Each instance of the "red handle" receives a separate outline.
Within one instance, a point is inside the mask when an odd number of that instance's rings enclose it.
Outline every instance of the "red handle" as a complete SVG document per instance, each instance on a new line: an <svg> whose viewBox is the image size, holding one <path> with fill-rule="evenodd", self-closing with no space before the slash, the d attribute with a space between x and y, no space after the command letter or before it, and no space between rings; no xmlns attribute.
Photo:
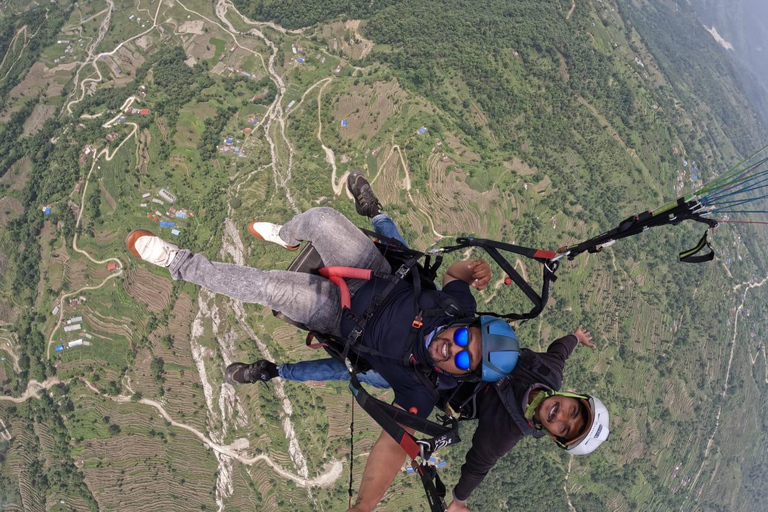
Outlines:
<svg viewBox="0 0 768 512"><path fill-rule="evenodd" d="M341 307L351 309L351 298L349 290L344 280L346 278L355 279L370 280L372 275L372 270L349 267L333 266L335 267L325 267L318 269L319 274L327 278L339 288L341 296Z"/></svg>

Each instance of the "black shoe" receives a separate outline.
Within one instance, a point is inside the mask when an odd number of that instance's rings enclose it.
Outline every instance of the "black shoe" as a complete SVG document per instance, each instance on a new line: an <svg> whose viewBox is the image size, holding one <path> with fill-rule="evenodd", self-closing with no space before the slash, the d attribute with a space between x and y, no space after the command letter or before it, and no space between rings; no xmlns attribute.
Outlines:
<svg viewBox="0 0 768 512"><path fill-rule="evenodd" d="M368 181L360 170L355 170L348 176L347 181L348 189L353 196L355 201L355 205L357 213L367 217L372 218L380 214L382 208Z"/></svg>
<svg viewBox="0 0 768 512"><path fill-rule="evenodd" d="M279 376L276 363L265 360L258 360L253 363L249 364L237 362L229 365L225 371L225 379L228 384L235 385L259 382L259 381L266 382L274 378Z"/></svg>

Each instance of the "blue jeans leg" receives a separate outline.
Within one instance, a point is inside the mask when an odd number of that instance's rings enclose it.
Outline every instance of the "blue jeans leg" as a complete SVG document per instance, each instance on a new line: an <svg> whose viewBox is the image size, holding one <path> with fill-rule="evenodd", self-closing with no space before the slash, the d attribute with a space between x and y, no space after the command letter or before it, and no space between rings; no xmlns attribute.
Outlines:
<svg viewBox="0 0 768 512"><path fill-rule="evenodd" d="M400 233L397 227L391 218L386 214L382 213L372 218L371 222L374 230L377 234L400 241L405 247L409 246Z"/></svg>
<svg viewBox="0 0 768 512"><path fill-rule="evenodd" d="M313 381L349 381L349 375L347 370L343 363L331 358L306 361L302 361L297 363L286 363L278 365L278 370L279 374L282 379L300 382ZM372 370L357 375L360 382L381 389L387 389L391 387L379 374Z"/></svg>

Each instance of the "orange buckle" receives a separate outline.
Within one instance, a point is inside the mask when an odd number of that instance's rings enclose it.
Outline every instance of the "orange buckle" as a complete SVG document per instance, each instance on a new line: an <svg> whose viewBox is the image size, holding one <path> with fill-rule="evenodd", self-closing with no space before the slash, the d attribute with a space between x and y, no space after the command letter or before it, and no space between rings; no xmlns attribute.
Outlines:
<svg viewBox="0 0 768 512"><path fill-rule="evenodd" d="M420 329L423 326L422 317L419 316L415 318L412 323L412 327L416 329Z"/></svg>

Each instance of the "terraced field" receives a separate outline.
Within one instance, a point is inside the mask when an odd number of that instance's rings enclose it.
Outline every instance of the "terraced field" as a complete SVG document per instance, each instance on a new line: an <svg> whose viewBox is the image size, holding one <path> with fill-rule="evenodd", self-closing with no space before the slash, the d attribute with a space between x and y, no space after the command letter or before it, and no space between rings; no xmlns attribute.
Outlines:
<svg viewBox="0 0 768 512"><path fill-rule="evenodd" d="M759 131L735 114L724 124L721 113L747 102L729 81L721 105L695 97L696 83L682 83L661 59L653 38L626 21L637 4L509 4L493 24L481 23L482 37L465 37L478 6L450 19L456 5L443 5L415 28L399 15L427 4L418 0L384 13L392 33L382 33L380 3L370 3L368 20L335 17L299 30L251 20L230 2L101 0L72 8L49 45L8 93L3 124L29 100L36 101L16 143L36 145L0 176L0 318L5 361L0 370L6 393L0 411L12 439L3 445L0 474L9 489L6 510L345 510L349 456L354 458L353 484L356 488L379 428L355 406L355 450L349 453L351 399L344 383L272 383L233 388L222 380L227 363L267 358L281 362L325 356L303 346L304 333L277 321L264 309L209 294L132 259L121 241L129 229L146 228L173 238L159 220L176 222L178 244L221 261L284 269L294 255L250 238L245 226L253 220L283 221L314 205L334 206L365 227L343 187L347 171L364 169L383 205L415 247L423 249L468 234L552 249L584 239L673 192L683 181L677 149L713 174L736 160L737 149ZM570 460L545 443L524 442L500 462L470 502L472 510L516 509L529 501L551 510L749 510L741 503L760 503L749 475L760 474L765 462L751 447L764 445L765 375L763 266L752 258L754 231L737 231L716 241L720 261L693 271L674 266L674 252L684 237L671 229L562 263L547 309L538 319L516 325L522 345L539 350L582 323L595 334L596 350L579 349L569 358L565 386L603 396L612 413L612 441L599 458ZM506 312L531 306L497 271L488 290L476 296L481 307ZM421 510L424 506L416 476L403 474L386 494L382 510ZM455 483L473 429L462 428L465 444L445 451L447 482ZM536 288L541 282L539 263L514 258L513 264ZM19 59L29 36L16 26L7 58ZM484 36L518 15L521 8L532 9L496 41ZM162 187L173 192L176 202L144 206ZM40 245L37 267L19 260L25 247ZM63 333L66 319L82 315L82 331ZM55 353L54 346L80 338L88 343ZM547 31L537 31L536 19L551 15ZM438 38L428 31L437 26L452 27ZM73 463L65 483L56 470ZM39 208L51 202L52 215L44 218ZM148 114L124 114L131 108L148 108ZM203 159L203 143L216 150ZM21 10L15 1L0 10Z"/></svg>

